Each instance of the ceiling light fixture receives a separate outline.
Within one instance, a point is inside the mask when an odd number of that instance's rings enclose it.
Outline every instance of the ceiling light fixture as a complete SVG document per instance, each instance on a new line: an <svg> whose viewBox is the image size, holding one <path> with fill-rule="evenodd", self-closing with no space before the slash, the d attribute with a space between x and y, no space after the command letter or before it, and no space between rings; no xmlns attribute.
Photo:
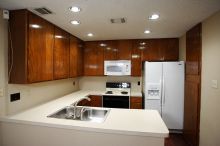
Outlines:
<svg viewBox="0 0 220 146"><path fill-rule="evenodd" d="M157 14L152 14L149 18L149 20L155 20L159 19L159 15Z"/></svg>
<svg viewBox="0 0 220 146"><path fill-rule="evenodd" d="M145 30L144 33L147 34L151 33L151 31L149 30Z"/></svg>
<svg viewBox="0 0 220 146"><path fill-rule="evenodd" d="M81 9L79 7L73 6L69 8L69 10L76 13L81 11Z"/></svg>
<svg viewBox="0 0 220 146"><path fill-rule="evenodd" d="M76 20L72 20L74 21L71 21L71 24L75 25L79 25L80 23L80 22Z"/></svg>
<svg viewBox="0 0 220 146"><path fill-rule="evenodd" d="M92 33L88 33L87 36L92 37L94 35Z"/></svg>

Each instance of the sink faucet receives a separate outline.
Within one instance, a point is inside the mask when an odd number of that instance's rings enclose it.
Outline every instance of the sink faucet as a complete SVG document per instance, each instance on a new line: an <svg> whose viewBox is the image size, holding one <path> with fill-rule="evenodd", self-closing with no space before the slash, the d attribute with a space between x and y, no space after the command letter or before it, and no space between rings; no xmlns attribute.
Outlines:
<svg viewBox="0 0 220 146"><path fill-rule="evenodd" d="M74 118L77 118L77 111L76 113L77 106L79 102L85 99L89 101L90 101L92 100L88 97L84 97L78 100L74 103L72 104L74 108ZM82 109L81 111L83 111ZM81 116L81 113L80 114Z"/></svg>

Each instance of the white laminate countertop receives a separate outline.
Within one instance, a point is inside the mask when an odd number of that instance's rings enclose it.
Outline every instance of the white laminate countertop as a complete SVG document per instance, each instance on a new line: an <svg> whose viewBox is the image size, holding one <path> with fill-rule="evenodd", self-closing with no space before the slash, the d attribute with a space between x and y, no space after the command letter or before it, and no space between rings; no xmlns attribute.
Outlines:
<svg viewBox="0 0 220 146"><path fill-rule="evenodd" d="M110 109L110 113L108 115L106 119L103 123L99 123L84 121L69 120L65 119L48 118L47 116L73 103L77 100L86 96L91 95L101 95L106 91L87 91L81 90L49 102L33 108L12 116L4 117L0 118L0 121L20 123L36 125L52 127L60 128L81 130L98 132L107 133L115 133L129 135L147 136L154 137L159 137L161 138L168 137L169 132L166 126L160 116L158 112L154 110L149 110L127 109Z"/></svg>

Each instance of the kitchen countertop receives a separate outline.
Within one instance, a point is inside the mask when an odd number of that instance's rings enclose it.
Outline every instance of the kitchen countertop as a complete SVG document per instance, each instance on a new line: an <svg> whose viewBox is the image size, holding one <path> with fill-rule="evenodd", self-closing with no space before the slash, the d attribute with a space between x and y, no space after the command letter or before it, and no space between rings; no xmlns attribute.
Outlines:
<svg viewBox="0 0 220 146"><path fill-rule="evenodd" d="M97 123L85 121L80 121L63 119L49 118L47 116L73 103L79 99L89 95L102 95L105 91L88 91L81 90L49 102L33 108L12 116L4 117L0 118L0 121L9 122L37 125L44 126L60 128L72 129L90 131L108 133L115 133L129 135L134 135L156 137L162 137L160 138L168 137L169 132L166 126L161 118L159 114L156 110L149 110L127 109L111 109L106 119L103 123Z"/></svg>

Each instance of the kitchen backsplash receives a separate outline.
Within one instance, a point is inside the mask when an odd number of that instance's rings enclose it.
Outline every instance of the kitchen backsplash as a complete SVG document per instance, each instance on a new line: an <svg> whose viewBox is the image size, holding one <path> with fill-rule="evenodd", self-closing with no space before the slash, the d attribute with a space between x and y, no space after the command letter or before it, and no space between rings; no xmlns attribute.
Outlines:
<svg viewBox="0 0 220 146"><path fill-rule="evenodd" d="M79 89L78 86L78 79L65 79L63 80L51 81L47 82L37 83L28 85L8 84L8 101L7 107L8 111L6 112L10 115L11 114L17 113L19 112L27 109L54 99L58 98L62 96L70 93L75 91ZM18 93L19 91L21 98L21 99L14 102L10 102L10 94ZM73 82L75 82L75 85L73 85Z"/></svg>
<svg viewBox="0 0 220 146"><path fill-rule="evenodd" d="M102 77L83 77L79 79L79 88L85 90L105 90L106 82L122 82L120 81L126 82L130 82L131 84L131 90L134 92L141 92L141 77L137 77L123 76L117 77L119 76L106 76ZM140 80L140 85L138 85L138 83Z"/></svg>

